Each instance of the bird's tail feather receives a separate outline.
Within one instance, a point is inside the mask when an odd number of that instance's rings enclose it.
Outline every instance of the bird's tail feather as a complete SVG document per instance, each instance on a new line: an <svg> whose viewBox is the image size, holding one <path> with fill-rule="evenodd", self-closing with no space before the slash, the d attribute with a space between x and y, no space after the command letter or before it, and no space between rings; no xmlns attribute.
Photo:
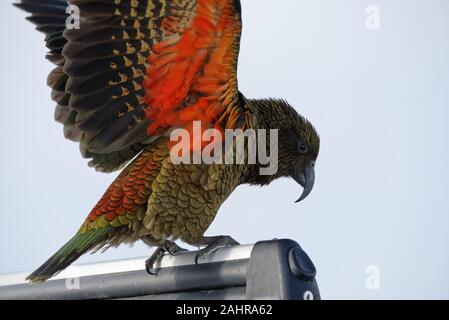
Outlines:
<svg viewBox="0 0 449 320"><path fill-rule="evenodd" d="M83 254L94 249L107 241L112 227L109 226L101 229L92 230L86 233L76 235L40 267L25 279L33 283L39 283L44 282L63 270L75 261Z"/></svg>

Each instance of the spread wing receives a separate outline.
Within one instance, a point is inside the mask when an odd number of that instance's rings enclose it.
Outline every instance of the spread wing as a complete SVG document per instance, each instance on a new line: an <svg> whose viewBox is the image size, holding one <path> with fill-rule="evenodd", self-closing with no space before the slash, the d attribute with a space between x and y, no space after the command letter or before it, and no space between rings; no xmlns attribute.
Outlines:
<svg viewBox="0 0 449 320"><path fill-rule="evenodd" d="M237 85L237 66L241 29L240 0L68 0L69 4L79 8L80 18L80 29L66 29L66 0L21 0L18 6L33 14L29 19L37 25L39 30L44 32L50 52L47 57L58 66L49 74L48 83L53 88L52 96L57 105L55 114L56 120L64 124L65 136L69 139L79 142L83 156L92 159L90 165L101 171L110 172L122 167L156 137L175 127L189 127L193 121L202 121L203 126L227 128L236 126L239 116L239 95Z"/></svg>

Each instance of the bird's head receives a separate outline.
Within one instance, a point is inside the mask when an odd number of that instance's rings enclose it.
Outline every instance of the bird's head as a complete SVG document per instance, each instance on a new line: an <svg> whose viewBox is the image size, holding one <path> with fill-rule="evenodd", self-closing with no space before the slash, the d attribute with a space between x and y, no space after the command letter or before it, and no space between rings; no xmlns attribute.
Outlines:
<svg viewBox="0 0 449 320"><path fill-rule="evenodd" d="M319 153L320 145L320 138L313 125L305 118L297 113L297 111L285 101L272 99L268 100L255 100L251 101L252 106L255 107L257 119L259 126L268 129L277 129L279 138L278 143L278 173L272 177L260 178L260 184L267 184L276 179L282 177L291 177L303 187L303 193L297 202L304 200L311 192L315 183L315 164Z"/></svg>

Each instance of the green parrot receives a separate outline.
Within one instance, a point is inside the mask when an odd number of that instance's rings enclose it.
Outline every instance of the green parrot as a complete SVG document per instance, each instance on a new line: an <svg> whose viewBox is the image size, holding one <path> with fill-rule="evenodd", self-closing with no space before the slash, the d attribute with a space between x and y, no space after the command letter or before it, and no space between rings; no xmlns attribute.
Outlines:
<svg viewBox="0 0 449 320"><path fill-rule="evenodd" d="M64 269L86 252L142 241L157 249L147 262L148 271L166 253L177 255L182 249L174 242L178 240L203 249L197 253L197 261L220 247L239 244L229 236L205 237L205 233L213 221L221 205L240 184L264 186L281 177L291 177L303 187L302 201L311 193L315 180L315 165L320 146L320 139L313 125L284 100L272 99L248 99L238 89L237 68L242 26L240 0L22 0L15 5L32 14L28 18L44 35L49 52L46 58L57 65L48 78L48 84L52 89L52 99L56 102L55 120L63 124L65 137L79 143L82 156L90 160L89 165L102 173L123 170L90 213L74 237L26 279L32 282L43 282ZM254 131L259 137L264 130L277 132L277 149L275 153L278 159L277 170L271 175L261 174L264 164L258 159L253 164L248 150L244 152L243 163L174 163L172 155L172 134L179 129L194 135L197 122L201 133L210 132L223 133L229 130ZM193 154L204 149L201 143L187 150ZM269 138L263 147L269 149L273 145Z"/></svg>

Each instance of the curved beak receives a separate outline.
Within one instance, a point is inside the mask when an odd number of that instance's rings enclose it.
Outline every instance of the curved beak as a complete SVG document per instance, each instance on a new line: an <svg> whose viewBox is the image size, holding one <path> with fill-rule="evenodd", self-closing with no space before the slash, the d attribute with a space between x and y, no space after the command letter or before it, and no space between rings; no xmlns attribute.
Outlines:
<svg viewBox="0 0 449 320"><path fill-rule="evenodd" d="M302 173L300 169L295 169L295 172L293 177L295 181L299 183L304 189L302 194L301 197L295 202L297 203L301 202L309 196L313 189L315 181L315 163L316 162L312 161L306 167Z"/></svg>

